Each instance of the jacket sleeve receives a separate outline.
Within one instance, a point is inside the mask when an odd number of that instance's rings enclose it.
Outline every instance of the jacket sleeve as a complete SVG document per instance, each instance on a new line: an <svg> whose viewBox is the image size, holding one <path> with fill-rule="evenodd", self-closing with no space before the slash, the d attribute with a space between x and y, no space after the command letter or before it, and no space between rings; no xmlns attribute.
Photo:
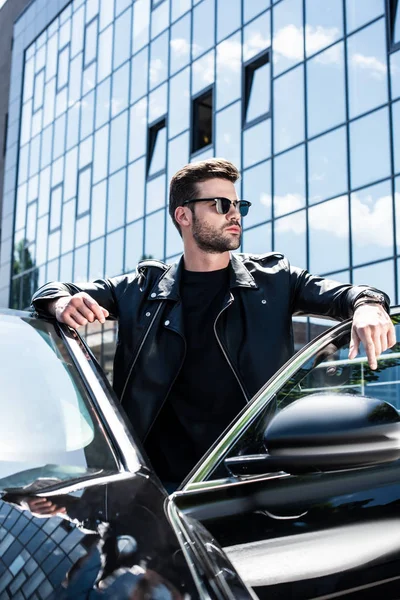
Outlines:
<svg viewBox="0 0 400 600"><path fill-rule="evenodd" d="M133 275L124 275L119 277L107 279L99 279L92 282L68 283L55 282L47 283L36 291L32 298L32 306L39 315L44 315L48 316L47 307L48 301L68 296L72 296L80 292L86 292L101 306L109 311L111 318L117 319L119 315L119 300L126 288L135 278Z"/></svg>
<svg viewBox="0 0 400 600"><path fill-rule="evenodd" d="M384 295L387 303L385 308L389 313L390 299L387 294L375 288L365 285L356 286L349 284L345 284L318 276L311 275L308 271L293 266L289 266L292 307L292 313L298 315L309 315L324 316L339 320L343 320L352 317L354 304L357 299L367 288L378 292Z"/></svg>

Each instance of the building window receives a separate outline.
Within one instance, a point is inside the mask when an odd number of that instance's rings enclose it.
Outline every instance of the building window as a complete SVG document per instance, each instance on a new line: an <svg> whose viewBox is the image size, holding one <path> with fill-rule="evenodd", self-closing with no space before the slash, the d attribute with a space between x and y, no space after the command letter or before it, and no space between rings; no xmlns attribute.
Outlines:
<svg viewBox="0 0 400 600"><path fill-rule="evenodd" d="M268 51L244 67L244 118L243 120L245 125L252 123L258 119L265 118L270 116L270 94L271 86L270 79L271 75L270 62L270 52Z"/></svg>
<svg viewBox="0 0 400 600"><path fill-rule="evenodd" d="M193 100L192 109L192 153L196 152L211 144L212 142L212 124L213 102L213 91L210 90Z"/></svg>
<svg viewBox="0 0 400 600"><path fill-rule="evenodd" d="M166 0L152 0L152 9L154 9L158 6L163 2Z"/></svg>
<svg viewBox="0 0 400 600"><path fill-rule="evenodd" d="M400 47L400 4L399 0L390 0L390 8L391 44L393 46Z"/></svg>
<svg viewBox="0 0 400 600"><path fill-rule="evenodd" d="M147 168L147 176L150 177L160 174L160 172L164 171L166 167L166 119L165 117L149 127L148 134Z"/></svg>

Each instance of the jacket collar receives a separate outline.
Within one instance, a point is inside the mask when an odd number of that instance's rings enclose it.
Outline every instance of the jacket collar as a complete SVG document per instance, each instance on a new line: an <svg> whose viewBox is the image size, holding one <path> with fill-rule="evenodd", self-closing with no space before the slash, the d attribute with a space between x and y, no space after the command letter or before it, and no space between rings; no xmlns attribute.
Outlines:
<svg viewBox="0 0 400 600"><path fill-rule="evenodd" d="M180 301L180 284L184 267L183 255L178 262L172 264L155 284L151 290L148 300L165 300ZM231 253L230 262L230 288L243 287L241 288L259 289L253 277L241 260L236 254Z"/></svg>

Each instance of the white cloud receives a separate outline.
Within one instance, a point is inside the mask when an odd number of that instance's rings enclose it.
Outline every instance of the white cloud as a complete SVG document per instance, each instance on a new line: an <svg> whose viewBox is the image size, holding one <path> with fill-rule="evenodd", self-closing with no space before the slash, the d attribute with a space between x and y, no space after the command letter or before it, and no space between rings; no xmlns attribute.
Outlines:
<svg viewBox="0 0 400 600"><path fill-rule="evenodd" d="M280 57L296 61L300 61L303 57L303 28L291 24L284 27L277 32L273 39L274 62L278 62Z"/></svg>
<svg viewBox="0 0 400 600"><path fill-rule="evenodd" d="M393 240L391 233L388 229L392 221L392 200L391 196L384 196L379 198L374 202L371 196L361 199L356 193L352 195L352 217L353 227L352 234L353 242L359 245L364 246L375 245L388 248L392 246ZM354 224L360 225L354 228Z"/></svg>
<svg viewBox="0 0 400 600"><path fill-rule="evenodd" d="M232 73L239 74L241 70L241 46L240 42L229 40L227 40L218 46L217 53L217 67L219 71L222 71L222 80ZM218 78L220 81L220 73Z"/></svg>
<svg viewBox="0 0 400 600"><path fill-rule="evenodd" d="M352 66L357 69L365 70L370 72L371 76L376 79L381 80L386 76L387 70L387 66L381 61L377 58L373 56L366 56L362 54L358 53L354 53L351 57L350 61Z"/></svg>
<svg viewBox="0 0 400 600"><path fill-rule="evenodd" d="M275 216L279 216L284 214L289 213L304 207L305 205L305 199L303 195L297 193L295 194L289 193L283 196L274 196L274 212Z"/></svg>
<svg viewBox="0 0 400 600"><path fill-rule="evenodd" d="M298 213L296 213L283 218L281 218L276 220L274 225L276 233L292 233L295 235L299 235L304 233L306 229L306 223L303 212L300 216Z"/></svg>
<svg viewBox="0 0 400 600"><path fill-rule="evenodd" d="M158 83L160 78L160 74L162 71L164 67L164 62L160 59L156 58L158 59L153 59L150 64L150 82L153 86L154 85Z"/></svg>
<svg viewBox="0 0 400 600"><path fill-rule="evenodd" d="M340 37L340 33L338 29L334 27L332 28L328 28L321 26L316 26L306 25L306 44L307 54L310 55L315 53L323 48L331 45L334 41ZM329 54L330 50L326 52Z"/></svg>
<svg viewBox="0 0 400 600"><path fill-rule="evenodd" d="M198 79L205 85L213 83L214 79L214 52L208 54L201 59L193 63L192 67L194 76Z"/></svg>
<svg viewBox="0 0 400 600"><path fill-rule="evenodd" d="M264 36L262 32L258 30L254 30L250 35L243 45L243 56L245 61L254 56L263 50L269 47L271 43L270 37Z"/></svg>
<svg viewBox="0 0 400 600"><path fill-rule="evenodd" d="M277 32L273 39L274 63L278 62L281 57L295 62L303 60L303 28L290 23ZM307 25L305 29L307 54L310 55L334 43L339 36L339 30L336 28L328 28L320 26L315 26ZM330 64L339 62L342 54L341 46L334 46L317 57L318 62Z"/></svg>
<svg viewBox="0 0 400 600"><path fill-rule="evenodd" d="M189 54L190 49L190 45L185 38L175 38L170 41L170 45L172 50L175 55L179 57L184 56Z"/></svg>

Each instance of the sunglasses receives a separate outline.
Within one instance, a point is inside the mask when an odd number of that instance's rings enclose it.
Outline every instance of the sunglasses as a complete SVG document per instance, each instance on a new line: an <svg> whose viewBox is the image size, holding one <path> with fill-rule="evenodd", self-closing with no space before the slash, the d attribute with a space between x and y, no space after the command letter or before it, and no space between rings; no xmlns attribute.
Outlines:
<svg viewBox="0 0 400 600"><path fill-rule="evenodd" d="M190 203L201 202L214 202L218 214L227 214L229 211L232 204L235 210L237 209L242 217L247 216L251 202L244 200L238 200L232 201L228 199L223 197L217 198L206 198L187 200L183 202L183 206Z"/></svg>

